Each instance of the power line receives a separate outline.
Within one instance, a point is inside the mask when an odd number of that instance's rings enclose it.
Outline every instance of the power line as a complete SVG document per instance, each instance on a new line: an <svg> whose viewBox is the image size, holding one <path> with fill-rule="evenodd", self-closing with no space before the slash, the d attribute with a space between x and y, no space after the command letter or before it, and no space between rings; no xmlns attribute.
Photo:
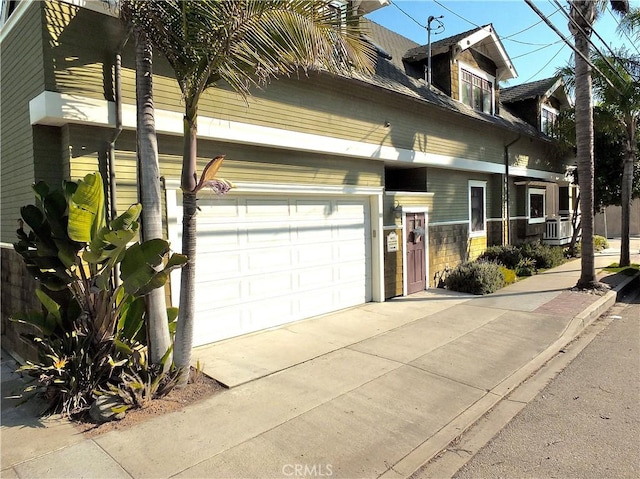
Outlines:
<svg viewBox="0 0 640 479"><path fill-rule="evenodd" d="M565 35L560 32L556 26L534 5L532 0L524 0L527 5L562 39L566 44L590 66L600 74L613 89L620 93L619 91L613 84L609 79L598 67L568 40Z"/></svg>
<svg viewBox="0 0 640 479"><path fill-rule="evenodd" d="M610 52L612 56L613 56L617 55L615 53L607 43L592 26L592 31L596 36ZM588 21L585 17L581 11L581 10L576 8L575 10L585 22L589 22ZM571 17L570 20L574 25L576 23L575 22ZM554 0L557 5L557 0ZM567 16L566 14L565 12L565 16ZM564 13L564 8L563 11ZM595 49L595 44L594 47Z"/></svg>
<svg viewBox="0 0 640 479"><path fill-rule="evenodd" d="M392 0L390 3L406 16L419 26L423 28L426 28L426 26L418 21L394 2Z"/></svg>
<svg viewBox="0 0 640 479"><path fill-rule="evenodd" d="M557 0L548 0L549 2L553 1L557 6L561 8L563 14L570 22L585 38L592 48L596 51L611 70L614 73L626 84L626 79L615 68L609 60L594 43L591 39L589 34L578 24L571 14L564 9ZM585 22L589 23L582 13L579 9L575 9L580 15ZM600 38L601 38L592 26L591 28L591 32L596 34ZM614 52L605 44L615 58ZM630 72L625 72L631 76Z"/></svg>
<svg viewBox="0 0 640 479"><path fill-rule="evenodd" d="M567 45L568 44L563 44L560 48L551 58L546 64L535 73L532 75L526 80L522 83L526 83L528 82L535 77L547 67L560 53Z"/></svg>
<svg viewBox="0 0 640 479"><path fill-rule="evenodd" d="M442 8L446 10L462 20L476 27L481 28L483 28L481 26L465 18L436 0L433 1Z"/></svg>
<svg viewBox="0 0 640 479"><path fill-rule="evenodd" d="M638 54L640 54L640 50L639 50L637 45L635 44L638 42L635 42L629 37L627 33L624 29L620 29L620 23L618 19L614 14L608 5L607 4L606 9L607 11L616 23L618 27L617 30L622 33L629 42L634 48Z"/></svg>
<svg viewBox="0 0 640 479"><path fill-rule="evenodd" d="M519 31L502 38L502 40L509 40L513 37L525 32L538 25L542 23L543 21L542 19L537 22ZM549 18L555 14L556 12L557 14L558 9L555 10L555 11L548 15ZM516 40L510 40L512 41L517 42ZM523 43L525 42L520 42Z"/></svg>
<svg viewBox="0 0 640 479"><path fill-rule="evenodd" d="M529 55L549 47L563 42L562 40L559 40L553 43L547 44L541 47L534 50L532 50L520 55L512 57L510 57L512 61L513 60Z"/></svg>
<svg viewBox="0 0 640 479"><path fill-rule="evenodd" d="M532 46L542 46L546 47L555 44L556 44L563 40L561 40L553 43L537 43L527 42L511 39L506 39L509 41L514 42L520 44ZM506 40L504 39L503 39L501 40Z"/></svg>

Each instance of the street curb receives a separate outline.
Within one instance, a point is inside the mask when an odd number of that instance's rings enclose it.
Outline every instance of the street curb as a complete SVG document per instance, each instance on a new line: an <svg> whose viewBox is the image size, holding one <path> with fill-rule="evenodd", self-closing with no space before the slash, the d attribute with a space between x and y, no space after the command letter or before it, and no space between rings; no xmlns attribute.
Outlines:
<svg viewBox="0 0 640 479"><path fill-rule="evenodd" d="M640 273L636 273L608 292L583 311L571 319L559 338L533 359L504 380L446 425L430 438L418 446L379 477L384 478L407 478L411 476L444 450L453 442L497 405L554 357L562 349L573 340L589 325L615 304L617 298L636 281L640 279Z"/></svg>

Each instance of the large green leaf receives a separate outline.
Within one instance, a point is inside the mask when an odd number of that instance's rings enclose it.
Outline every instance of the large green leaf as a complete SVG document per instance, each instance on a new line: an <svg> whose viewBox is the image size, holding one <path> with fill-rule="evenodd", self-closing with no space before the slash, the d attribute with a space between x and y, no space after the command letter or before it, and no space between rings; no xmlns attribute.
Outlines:
<svg viewBox="0 0 640 479"><path fill-rule="evenodd" d="M145 304L144 298L135 298L129 297L124 306L123 304L121 315L117 325L117 336L128 340L145 339L137 337L143 328L144 324Z"/></svg>
<svg viewBox="0 0 640 479"><path fill-rule="evenodd" d="M126 293L137 295L139 291L147 286L154 278L157 273L156 269L162 262L165 255L169 250L169 245L167 241L160 239L152 239L141 244L137 243L128 249L121 263L121 277Z"/></svg>
<svg viewBox="0 0 640 479"><path fill-rule="evenodd" d="M110 223L110 230L121 230L136 229L137 221L142 211L142 205L139 203L132 205L123 213Z"/></svg>
<svg viewBox="0 0 640 479"><path fill-rule="evenodd" d="M26 324L37 328L44 336L48 336L52 334L56 326L56 322L54 318L39 312L31 312L29 313L18 313L9 317L10 321Z"/></svg>
<svg viewBox="0 0 640 479"><path fill-rule="evenodd" d="M40 301L46 309L58 322L61 320L60 305L57 303L49 296L41 290L37 288L36 295Z"/></svg>
<svg viewBox="0 0 640 479"><path fill-rule="evenodd" d="M79 182L77 189L69 201L69 214L68 233L70 238L75 241L89 243L106 224L105 215L105 199L102 179L99 174L95 173L86 175L84 179Z"/></svg>

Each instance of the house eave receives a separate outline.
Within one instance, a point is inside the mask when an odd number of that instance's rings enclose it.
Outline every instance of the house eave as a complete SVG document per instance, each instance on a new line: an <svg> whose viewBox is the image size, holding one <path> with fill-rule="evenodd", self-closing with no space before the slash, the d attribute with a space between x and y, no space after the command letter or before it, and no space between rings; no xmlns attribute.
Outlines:
<svg viewBox="0 0 640 479"><path fill-rule="evenodd" d="M419 151L396 147L287 130L208 117L198 116L198 136L204 139L241 144L248 144L265 147L324 154L378 161L383 161L388 164L398 164L420 166L432 166L447 169L499 174L504 172L504 164ZM44 91L29 102L31 125L43 125L60 126L65 124L88 125L109 128L115 127L115 106L113 102L54 92ZM181 112L156 109L156 129L159 134L178 136L183 135L183 116ZM563 175L554 172L511 167L509 175L542 178L552 181L562 180ZM125 129L136 130L136 106L131 104L123 104L122 109L122 124Z"/></svg>

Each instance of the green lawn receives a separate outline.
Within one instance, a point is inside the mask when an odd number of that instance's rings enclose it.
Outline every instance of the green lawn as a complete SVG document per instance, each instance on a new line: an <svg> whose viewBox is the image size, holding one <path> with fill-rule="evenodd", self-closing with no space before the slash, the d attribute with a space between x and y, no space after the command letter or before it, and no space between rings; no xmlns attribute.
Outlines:
<svg viewBox="0 0 640 479"><path fill-rule="evenodd" d="M605 271L615 273L622 273L629 276L632 276L637 273L640 269L640 264L633 263L629 266L624 267L620 267L618 263L612 263L612 264L602 269Z"/></svg>

